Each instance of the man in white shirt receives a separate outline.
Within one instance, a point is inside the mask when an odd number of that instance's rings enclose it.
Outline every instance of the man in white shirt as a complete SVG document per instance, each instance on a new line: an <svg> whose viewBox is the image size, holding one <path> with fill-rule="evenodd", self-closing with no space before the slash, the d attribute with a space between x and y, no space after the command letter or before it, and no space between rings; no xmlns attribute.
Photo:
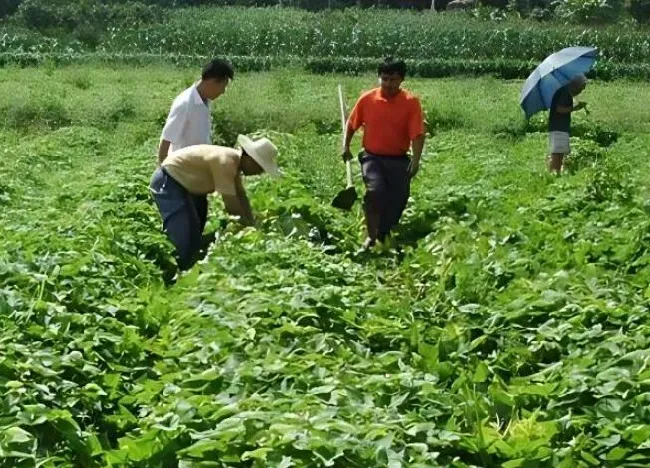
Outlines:
<svg viewBox="0 0 650 468"><path fill-rule="evenodd" d="M158 166L162 165L169 153L190 146L204 144L211 144L211 125L210 102L222 95L235 75L232 65L227 61L220 59L214 59L204 66L200 80L185 90L174 100L162 133L158 153ZM206 195L194 195L192 197L201 225L201 231L207 222L208 204Z"/></svg>

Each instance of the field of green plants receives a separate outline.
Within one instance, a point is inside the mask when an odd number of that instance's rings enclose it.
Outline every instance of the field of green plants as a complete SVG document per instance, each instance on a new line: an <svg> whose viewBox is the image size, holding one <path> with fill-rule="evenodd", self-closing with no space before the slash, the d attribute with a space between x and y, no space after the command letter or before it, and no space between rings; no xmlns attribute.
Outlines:
<svg viewBox="0 0 650 468"><path fill-rule="evenodd" d="M423 97L430 136L411 201L397 235L400 247L358 253L363 234L361 212L340 213L328 204L343 185L335 85L342 82L349 105L376 77L315 76L291 70L239 75L228 93L214 104L215 142L231 145L238 131L269 135L279 147L286 177L277 182L262 178L246 182L262 227L242 230L224 214L219 199L212 201L209 228L218 235L205 260L172 286L162 281L174 262L147 189L161 127L172 99L196 76L193 68L78 65L65 67L3 68L0 84L1 141L0 176L0 467L327 467L538 467L647 466L650 462L650 320L647 315L650 296L650 86L644 83L593 82L584 94L592 113L577 115L573 152L567 174L556 179L545 172L546 137L543 118L525 126L516 103L521 82L484 78L409 80L407 86Z"/></svg>
<svg viewBox="0 0 650 468"><path fill-rule="evenodd" d="M81 22L72 33L49 26L27 28L15 18L0 26L0 63L36 64L46 62L62 63L96 61L128 61L139 64L164 63L198 66L208 57L227 53L240 70L260 71L287 65L295 65L316 73L339 72L357 74L375 70L377 59L389 54L407 59L412 73L424 77L489 74L505 78L524 78L551 52L572 45L594 46L600 49L600 59L592 75L601 79L630 78L647 80L650 76L650 28L630 22L594 28L511 18L500 20L470 16L467 12L438 14L379 10L356 10L313 12L289 9L265 8L223 8L196 7L171 10L157 10L156 14L126 17L95 25ZM57 9L42 11L38 19L56 18ZM79 11L84 22L95 13Z"/></svg>

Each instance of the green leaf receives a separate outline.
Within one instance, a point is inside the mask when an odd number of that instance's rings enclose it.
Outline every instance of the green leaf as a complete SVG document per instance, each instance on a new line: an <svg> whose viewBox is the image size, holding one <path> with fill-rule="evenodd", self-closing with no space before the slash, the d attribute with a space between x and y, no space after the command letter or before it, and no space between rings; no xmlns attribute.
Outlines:
<svg viewBox="0 0 650 468"><path fill-rule="evenodd" d="M435 370L438 363L439 357L439 349L438 345L434 345L427 343L421 340L418 344L418 353L423 359L423 364L425 369L431 372Z"/></svg>
<svg viewBox="0 0 650 468"><path fill-rule="evenodd" d="M321 394L328 394L332 392L332 391L336 389L336 385L324 385L322 386L321 386L310 389L308 393L316 395Z"/></svg>
<svg viewBox="0 0 650 468"><path fill-rule="evenodd" d="M531 384L512 386L509 387L509 391L517 395L533 395L547 397L552 394L558 384L550 383L545 384Z"/></svg>
<svg viewBox="0 0 650 468"><path fill-rule="evenodd" d="M147 432L140 437L135 438L127 437L119 439L119 443L120 449L124 450L129 460L136 461L144 461L149 459L161 449L163 445L163 440L161 436L161 431L155 429Z"/></svg>
<svg viewBox="0 0 650 468"><path fill-rule="evenodd" d="M455 368L453 364L449 362L440 362L435 366L435 370L438 374L441 380L446 380L450 378L454 374Z"/></svg>
<svg viewBox="0 0 650 468"><path fill-rule="evenodd" d="M489 392L492 397L494 401L510 407L515 406L515 401L513 397L502 389L494 385L490 387Z"/></svg>
<svg viewBox="0 0 650 468"><path fill-rule="evenodd" d="M19 427L10 427L2 431L2 439L5 444L17 444L29 442L34 438L30 433L26 431Z"/></svg>
<svg viewBox="0 0 650 468"><path fill-rule="evenodd" d="M617 446L620 442L622 437L618 434L614 434L609 437L596 439L596 441L600 446L609 447Z"/></svg>
<svg viewBox="0 0 650 468"><path fill-rule="evenodd" d="M241 459L242 461L253 460L266 461L269 453L273 452L273 449L269 448L260 448L252 451L248 451L243 453Z"/></svg>
<svg viewBox="0 0 650 468"><path fill-rule="evenodd" d="M96 456L103 452L103 448L99 440L94 434L92 434L87 437L87 445L89 453L92 456Z"/></svg>
<svg viewBox="0 0 650 468"><path fill-rule="evenodd" d="M622 447L615 447L607 453L606 459L609 461L619 461L625 459L626 455L630 452L630 450Z"/></svg>
<svg viewBox="0 0 650 468"><path fill-rule="evenodd" d="M518 459L512 460L504 462L501 466L503 467L501 468L518 468L524 466L525 466L526 460L525 458L520 458Z"/></svg>
<svg viewBox="0 0 650 468"><path fill-rule="evenodd" d="M190 446L182 450L181 454L196 458L202 458L210 456L210 454L227 452L228 447L229 437L234 434L229 434L228 432L222 433L222 439L203 439L196 442Z"/></svg>
<svg viewBox="0 0 650 468"><path fill-rule="evenodd" d="M482 383L486 381L488 377L489 373L489 370L487 365L483 362L479 362L474 373L472 380L475 383Z"/></svg>
<svg viewBox="0 0 650 468"><path fill-rule="evenodd" d="M600 464L599 460L592 455L585 451L581 451L580 454L583 460L584 460L588 463L593 466L599 466Z"/></svg>
<svg viewBox="0 0 650 468"><path fill-rule="evenodd" d="M197 284L201 271L201 267L198 265L193 267L191 271L182 275L180 279L177 282L176 286L179 288L189 288L194 286Z"/></svg>
<svg viewBox="0 0 650 468"><path fill-rule="evenodd" d="M293 467L292 459L291 457L283 456L283 457L279 465L278 464L278 468L290 468L292 465Z"/></svg>
<svg viewBox="0 0 650 468"><path fill-rule="evenodd" d="M650 425L635 425L625 430L623 437L627 440L629 440L633 443L638 445L644 442L650 438Z"/></svg>

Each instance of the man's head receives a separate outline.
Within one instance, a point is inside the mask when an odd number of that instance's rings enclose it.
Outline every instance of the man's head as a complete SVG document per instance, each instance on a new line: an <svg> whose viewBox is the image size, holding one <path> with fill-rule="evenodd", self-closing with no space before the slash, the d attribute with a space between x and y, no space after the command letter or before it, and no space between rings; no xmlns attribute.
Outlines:
<svg viewBox="0 0 650 468"><path fill-rule="evenodd" d="M391 58L387 58L378 68L378 73L380 84L383 94L389 97L395 96L399 93L400 87L406 76L406 65L404 61L395 61Z"/></svg>
<svg viewBox="0 0 650 468"><path fill-rule="evenodd" d="M585 88L587 84L587 79L584 74L579 74L571 80L568 86L569 91L572 96L576 96L580 94Z"/></svg>
<svg viewBox="0 0 650 468"><path fill-rule="evenodd" d="M248 154L242 148L242 153L240 161L240 168L243 174L247 176L259 175L263 173L264 169Z"/></svg>
<svg viewBox="0 0 650 468"><path fill-rule="evenodd" d="M220 59L213 59L212 61L205 65L202 71L202 87L204 91L205 98L213 100L222 95L225 91L231 79L234 79L234 71L232 65L227 61Z"/></svg>
<svg viewBox="0 0 650 468"><path fill-rule="evenodd" d="M281 173L278 168L276 160L278 151L274 144L267 138L261 138L257 140L253 140L244 135L239 135L237 141L241 148L240 169L245 176L258 175L264 172L268 173L274 177L279 177Z"/></svg>

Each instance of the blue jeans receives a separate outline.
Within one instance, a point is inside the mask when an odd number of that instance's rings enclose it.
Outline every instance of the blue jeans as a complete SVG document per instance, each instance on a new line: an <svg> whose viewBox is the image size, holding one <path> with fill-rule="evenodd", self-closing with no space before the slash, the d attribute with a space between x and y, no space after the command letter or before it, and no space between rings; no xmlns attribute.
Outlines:
<svg viewBox="0 0 650 468"><path fill-rule="evenodd" d="M207 217L207 196L196 196L191 194L168 174L164 169L159 167L154 173L150 182L150 190L158 208L163 222L163 230L176 249L178 267L183 270L190 268L193 264L202 244L202 235Z"/></svg>

